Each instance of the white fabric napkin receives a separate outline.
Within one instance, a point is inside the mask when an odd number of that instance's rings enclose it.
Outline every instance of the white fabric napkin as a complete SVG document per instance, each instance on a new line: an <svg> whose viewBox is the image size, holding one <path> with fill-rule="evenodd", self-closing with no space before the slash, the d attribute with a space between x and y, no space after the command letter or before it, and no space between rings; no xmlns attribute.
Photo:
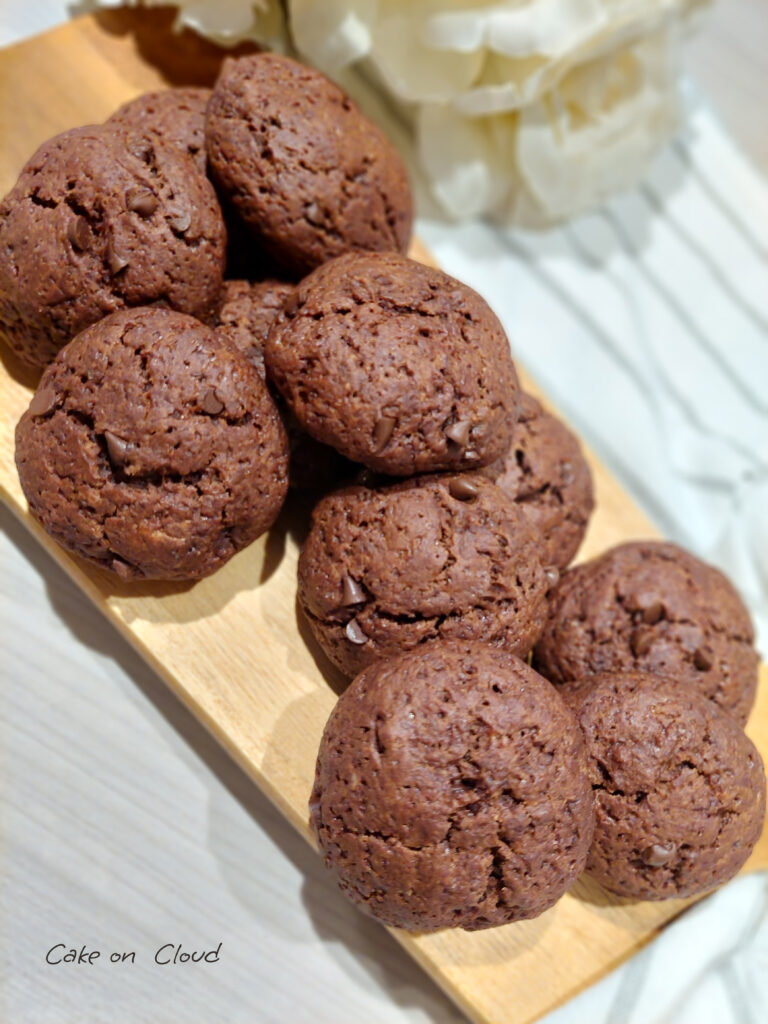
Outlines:
<svg viewBox="0 0 768 1024"><path fill-rule="evenodd" d="M662 532L728 572L752 609L763 654L768 654L768 183L749 166L708 109L689 88L691 115L685 133L663 153L642 186L564 227L537 234L476 223L452 224L422 219L417 229L443 268L480 290L503 321L518 359L643 506ZM549 1024L760 1024L768 1018L768 875L736 881L670 926L661 938L611 976L547 1018Z"/></svg>

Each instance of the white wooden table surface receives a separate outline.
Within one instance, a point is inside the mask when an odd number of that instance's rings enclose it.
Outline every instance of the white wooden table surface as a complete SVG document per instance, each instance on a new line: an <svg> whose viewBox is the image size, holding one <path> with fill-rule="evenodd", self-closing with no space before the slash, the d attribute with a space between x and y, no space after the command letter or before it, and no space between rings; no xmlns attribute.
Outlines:
<svg viewBox="0 0 768 1024"><path fill-rule="evenodd" d="M185 1020L200 1024L284 1021L450 1021L462 1018L383 930L359 914L334 890L319 861L174 698L4 510L0 512L0 672L3 684L0 712L0 828L2 832L2 917L0 921L0 1019L7 1024L92 1024L125 1020L161 1024ZM768 167L763 101L768 81L765 0L733 0L717 9L690 54L692 67L734 135L759 166ZM8 43L63 19L67 6L62 0L4 0L0 5L0 43ZM222 942L219 963L158 966L152 958L161 945L182 943L185 950L209 950ZM46 952L58 943L102 951L95 963L45 965ZM109 953L136 951L135 963L109 964Z"/></svg>

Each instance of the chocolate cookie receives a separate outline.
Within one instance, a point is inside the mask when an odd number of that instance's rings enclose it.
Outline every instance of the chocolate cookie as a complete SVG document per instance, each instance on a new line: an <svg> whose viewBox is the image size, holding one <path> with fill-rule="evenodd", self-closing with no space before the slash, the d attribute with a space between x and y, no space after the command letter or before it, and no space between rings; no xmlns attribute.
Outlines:
<svg viewBox="0 0 768 1024"><path fill-rule="evenodd" d="M0 204L0 331L19 356L32 365L45 366L67 341L84 328L119 308L158 303L206 319L215 309L222 281L226 237L220 210L211 183L199 173L190 158L171 145L136 136L112 125L77 128L45 142L23 169L16 185Z"/></svg>
<svg viewBox="0 0 768 1024"><path fill-rule="evenodd" d="M544 569L539 560L540 544L519 506L480 474L421 477L380 488L352 486L327 495L313 510L312 524L299 558L299 600L316 638L331 661L350 677L372 662L438 638L481 640L524 657L537 639L547 614L546 595L558 572Z"/></svg>
<svg viewBox="0 0 768 1024"><path fill-rule="evenodd" d="M241 350L264 378L265 374L263 349L270 328L285 299L293 291L293 285L274 279L269 279L254 283L243 280L225 281L222 288L221 303L213 325Z"/></svg>
<svg viewBox="0 0 768 1024"><path fill-rule="evenodd" d="M162 142L176 146L186 152L194 161L201 172L206 174L205 117L206 107L212 90L199 87L183 87L145 93L123 105L109 118L107 123L134 129Z"/></svg>
<svg viewBox="0 0 768 1024"><path fill-rule="evenodd" d="M157 307L120 311L85 330L63 349L46 371L16 433L16 458L21 484L32 512L49 534L66 548L125 578L190 579L210 574L271 526L278 513L287 490L287 439L264 382L243 355L194 318Z"/></svg>
<svg viewBox="0 0 768 1024"><path fill-rule="evenodd" d="M586 870L608 888L622 896L651 900L690 896L712 889L735 875L748 858L761 833L765 812L765 775L759 753L732 717L698 694L693 687L643 673L634 672L598 676L569 696L586 739L590 775L595 797L595 831Z"/></svg>
<svg viewBox="0 0 768 1024"><path fill-rule="evenodd" d="M209 165L215 181L266 250L289 270L300 276L341 253L354 250L407 251L412 219L412 201L407 173L400 156L376 126L366 118L343 91L319 72L277 54L263 53L225 60L208 107L206 130Z"/></svg>
<svg viewBox="0 0 768 1024"><path fill-rule="evenodd" d="M699 692L733 714L740 723L746 721L755 697L758 661L750 617L734 588L722 573L674 545L662 542L642 541L617 546L596 559L567 571L551 594L548 620L535 650L535 666L555 684L603 672L623 672L636 669L664 675L693 684Z"/></svg>
<svg viewBox="0 0 768 1024"><path fill-rule="evenodd" d="M577 438L559 419L543 410L539 402L530 395L522 393L519 416L509 448L505 455L483 471L519 503L544 541L546 562L564 569L574 557L584 537L594 505L594 498L591 473Z"/></svg>
<svg viewBox="0 0 768 1024"><path fill-rule="evenodd" d="M469 287L438 271L396 254L359 254L345 255L316 270L300 283L274 322L265 349L266 370L307 432L351 459L381 473L402 476L438 470L475 468L486 465L507 452L517 415L519 385L503 328L483 299Z"/></svg>
<svg viewBox="0 0 768 1024"><path fill-rule="evenodd" d="M327 864L344 892L360 907L387 925L423 932L454 926L474 930L537 916L557 901L583 869L593 827L592 798L586 774L582 739L574 718L553 688L518 658L480 643L439 643L368 667L340 698L324 730L310 804L312 824Z"/></svg>

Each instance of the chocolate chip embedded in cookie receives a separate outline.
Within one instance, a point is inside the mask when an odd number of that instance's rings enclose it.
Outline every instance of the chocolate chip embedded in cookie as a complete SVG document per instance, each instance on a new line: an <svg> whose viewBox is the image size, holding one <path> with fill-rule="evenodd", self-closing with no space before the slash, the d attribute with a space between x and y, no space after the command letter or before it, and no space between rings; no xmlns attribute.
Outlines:
<svg viewBox="0 0 768 1024"><path fill-rule="evenodd" d="M326 726L319 751L311 807L312 824L326 862L344 892L364 910L388 925L425 932L452 926L476 930L536 916L555 903L582 870L592 834L592 797L586 773L583 742L575 720L553 688L518 658L478 643L438 642L367 668L340 698Z"/></svg>
<svg viewBox="0 0 768 1024"><path fill-rule="evenodd" d="M693 687L649 674L633 672L597 676L586 685L566 684L561 691L576 712L586 740L590 776L595 798L595 830L586 870L608 888L622 896L646 899L686 897L709 890L733 877L748 858L761 833L765 812L765 775L759 753L732 717L697 693Z"/></svg>
<svg viewBox="0 0 768 1024"><path fill-rule="evenodd" d="M119 127L104 125L74 129L44 143L23 169L16 185L0 204L0 331L24 362L43 367L79 331L119 308L158 303L205 319L215 311L222 280L226 239L222 216L212 185L197 169L189 157L170 145L135 135Z"/></svg>
<svg viewBox="0 0 768 1024"><path fill-rule="evenodd" d="M342 90L319 72L279 55L265 53L225 60L208 107L206 130L209 164L218 186L266 250L286 268L299 276L341 253L356 250L407 250L412 220L412 201L407 173L400 156L377 127L366 118Z"/></svg>
<svg viewBox="0 0 768 1024"><path fill-rule="evenodd" d="M666 675L679 681L692 683L698 691L734 715L742 723L746 721L756 693L758 660L750 617L734 588L723 574L673 544L640 540L615 547L596 559L567 571L551 594L548 620L535 650L535 665L555 684L604 672L622 672L635 669Z"/></svg>
<svg viewBox="0 0 768 1024"><path fill-rule="evenodd" d="M266 530L276 518L287 491L288 440L265 384L244 356L196 319L169 310L153 307L117 312L78 335L51 363L16 431L16 459L21 483L32 513L51 536L68 549L125 578L191 579L209 575Z"/></svg>
<svg viewBox="0 0 768 1024"><path fill-rule="evenodd" d="M402 476L438 470L477 468L486 465L507 452L517 416L518 382L504 329L479 294L446 274L396 254L359 253L339 257L310 274L299 285L274 322L264 351L267 371L303 427L315 438L334 447L348 458L381 473Z"/></svg>
<svg viewBox="0 0 768 1024"><path fill-rule="evenodd" d="M480 474L422 477L381 488L354 486L332 493L318 503L299 560L299 602L322 649L340 670L350 677L374 661L440 638L481 640L520 655L527 654L540 633L547 612L546 596L551 583L539 560L540 543L518 505Z"/></svg>
<svg viewBox="0 0 768 1024"><path fill-rule="evenodd" d="M591 472L575 435L555 416L544 411L536 398L522 393L519 417L507 453L483 471L519 503L542 538L545 548L545 561L559 568L565 568L574 557L584 537L594 504Z"/></svg>
<svg viewBox="0 0 768 1024"><path fill-rule="evenodd" d="M148 135L164 143L173 145L185 152L193 159L201 173L206 173L205 118L206 107L211 94L211 89L194 87L181 87L145 93L123 105L109 118L107 123L129 128Z"/></svg>

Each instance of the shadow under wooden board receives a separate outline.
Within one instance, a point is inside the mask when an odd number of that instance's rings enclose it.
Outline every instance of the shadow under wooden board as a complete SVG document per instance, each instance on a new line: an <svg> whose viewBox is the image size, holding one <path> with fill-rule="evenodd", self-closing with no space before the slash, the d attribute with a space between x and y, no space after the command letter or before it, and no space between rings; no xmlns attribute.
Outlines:
<svg viewBox="0 0 768 1024"><path fill-rule="evenodd" d="M70 575L309 841L307 806L318 742L342 682L308 640L297 618L295 596L297 545L308 511L295 498L275 528L212 577L193 586L153 584L123 585L57 548L28 516L13 462L13 428L27 404L35 380L2 349L0 376L0 489L3 499ZM638 903L614 898L584 879L552 909L536 920L478 933L448 932L416 937L393 931L394 936L474 1021L527 1024L576 994L640 948L688 904L684 901ZM106 118L120 103L147 89L172 84L211 82L222 52L188 33L170 36L171 14L162 10L111 12L81 19L0 53L0 192L5 193L36 146L57 131ZM652 526L601 464L588 452L595 478L598 506L580 557L590 556L621 540L655 535ZM763 667L759 701L748 728L766 758L768 754L768 677ZM768 867L768 833L746 868ZM428 262L428 255L416 247L413 255ZM525 378L525 387L538 394L535 384Z"/></svg>

